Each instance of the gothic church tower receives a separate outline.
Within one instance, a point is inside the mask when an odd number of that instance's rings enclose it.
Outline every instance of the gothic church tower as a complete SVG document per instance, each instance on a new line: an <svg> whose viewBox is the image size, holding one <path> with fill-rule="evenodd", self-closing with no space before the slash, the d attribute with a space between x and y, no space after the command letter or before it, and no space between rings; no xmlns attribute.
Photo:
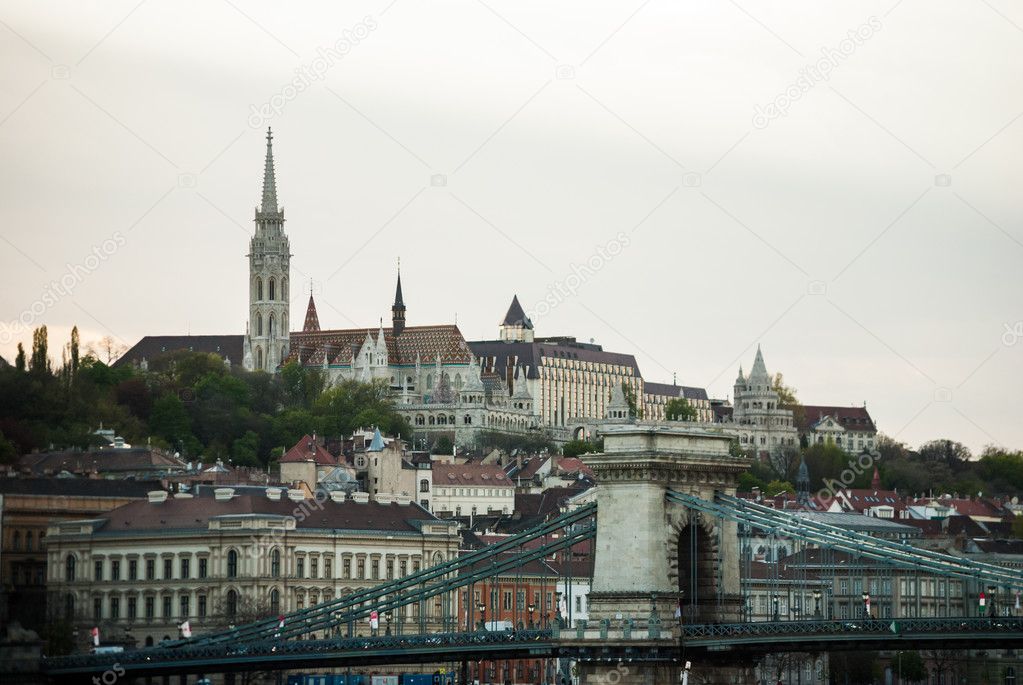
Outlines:
<svg viewBox="0 0 1023 685"><path fill-rule="evenodd" d="M249 257L249 314L246 339L244 364L247 369L274 372L289 354L290 243L284 231L284 211L278 208L272 148L272 133L268 127L263 187L261 205L255 209L255 232L250 241Z"/></svg>

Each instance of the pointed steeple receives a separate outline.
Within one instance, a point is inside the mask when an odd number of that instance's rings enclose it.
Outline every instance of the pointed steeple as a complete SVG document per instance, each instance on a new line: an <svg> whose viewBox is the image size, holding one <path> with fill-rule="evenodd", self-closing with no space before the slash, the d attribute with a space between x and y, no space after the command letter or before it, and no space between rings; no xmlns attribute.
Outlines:
<svg viewBox="0 0 1023 685"><path fill-rule="evenodd" d="M403 332L405 325L405 313L406 309L403 300L400 272L400 260L399 258L398 267L396 289L394 302L392 306L392 330L394 336L398 336Z"/></svg>
<svg viewBox="0 0 1023 685"><path fill-rule="evenodd" d="M500 339L505 341L532 342L534 338L533 333L533 324L525 313L516 295L515 295L500 326Z"/></svg>
<svg viewBox="0 0 1023 685"><path fill-rule="evenodd" d="M810 503L810 497L809 493L810 487L809 471L804 458L801 458L801 462L797 474L797 502L803 506L809 507Z"/></svg>
<svg viewBox="0 0 1023 685"><path fill-rule="evenodd" d="M313 332L320 331L320 325L318 320L318 316L312 292L310 295L303 327L303 332Z"/></svg>
<svg viewBox="0 0 1023 685"><path fill-rule="evenodd" d="M881 481L878 467L876 465L875 467L871 483L871 488L876 491L881 489Z"/></svg>
<svg viewBox="0 0 1023 685"><path fill-rule="evenodd" d="M370 444L367 448L367 452L382 452L385 448L385 443L379 429L375 427L373 436Z"/></svg>
<svg viewBox="0 0 1023 685"><path fill-rule="evenodd" d="M266 213L277 213L278 209L275 178L272 145L272 130L268 127L266 139L267 140L265 164L261 208L261 212Z"/></svg>
<svg viewBox="0 0 1023 685"><path fill-rule="evenodd" d="M752 382L755 379L763 382L769 384L769 377L760 346L758 343L755 359L749 378Z"/></svg>

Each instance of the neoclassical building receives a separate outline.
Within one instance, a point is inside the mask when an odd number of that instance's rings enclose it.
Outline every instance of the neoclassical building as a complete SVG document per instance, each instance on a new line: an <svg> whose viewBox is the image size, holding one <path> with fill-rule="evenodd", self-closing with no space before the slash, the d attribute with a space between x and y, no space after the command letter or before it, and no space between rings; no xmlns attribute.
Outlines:
<svg viewBox="0 0 1023 685"><path fill-rule="evenodd" d="M229 625L281 614L393 580L457 557L459 541L456 524L439 520L406 497L318 491L314 499L303 499L300 491L269 487L262 495L238 494L231 488L217 488L213 497L151 492L148 500L136 501L90 519L54 523L47 531L48 587L52 599L73 622L84 649L92 627L99 626L102 639L109 642L130 637L142 646L177 637L180 624L188 620L194 635L225 628ZM424 618L434 631L442 628L444 618L456 615L455 593L427 603ZM386 617L390 624L419 622L418 606Z"/></svg>

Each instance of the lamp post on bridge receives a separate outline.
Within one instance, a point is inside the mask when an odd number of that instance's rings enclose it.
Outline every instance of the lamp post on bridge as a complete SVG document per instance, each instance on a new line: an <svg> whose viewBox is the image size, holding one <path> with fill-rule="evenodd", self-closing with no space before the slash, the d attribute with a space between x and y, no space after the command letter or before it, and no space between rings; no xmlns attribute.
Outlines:
<svg viewBox="0 0 1023 685"><path fill-rule="evenodd" d="M988 593L990 597L990 602L989 617L997 617L996 600L996 594L997 590L996 586L988 586Z"/></svg>
<svg viewBox="0 0 1023 685"><path fill-rule="evenodd" d="M529 621L528 628L533 631L534 627L533 616L536 608L534 604L530 603L527 607L528 612L529 616Z"/></svg>
<svg viewBox="0 0 1023 685"><path fill-rule="evenodd" d="M779 599L776 593L772 597L773 621L777 622L780 620L779 613Z"/></svg>
<svg viewBox="0 0 1023 685"><path fill-rule="evenodd" d="M816 589L813 591L814 603L815 601L814 618L820 621L821 617L821 607L820 602L821 598L821 594L820 590Z"/></svg>
<svg viewBox="0 0 1023 685"><path fill-rule="evenodd" d="M480 625L482 630L486 630L486 621L485 616L486 608L485 603L481 602L477 604L477 608L480 614Z"/></svg>

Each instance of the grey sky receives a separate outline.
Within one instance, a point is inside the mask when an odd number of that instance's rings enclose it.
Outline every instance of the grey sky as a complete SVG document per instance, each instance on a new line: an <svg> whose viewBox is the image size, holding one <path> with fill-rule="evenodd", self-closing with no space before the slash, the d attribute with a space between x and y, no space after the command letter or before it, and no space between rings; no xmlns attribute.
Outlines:
<svg viewBox="0 0 1023 685"><path fill-rule="evenodd" d="M38 300L31 324L48 323L54 348L77 322L86 341L110 333L130 345L144 334L243 332L246 315L246 247L260 190L265 124L274 126L278 187L294 252L292 321L300 322L312 278L324 327L367 326L389 315L396 260L400 255L409 325L457 321L467 338L491 338L514 292L534 317L539 335L569 334L637 355L646 379L706 386L713 396L729 395L739 362L748 366L760 341L770 372L781 371L806 403L858 404L865 400L882 431L915 445L933 437L1023 447L1018 381L1023 375L1023 235L1019 186L1023 144L1023 10L1004 0L860 3L633 3L370 2L306 4L134 0L99 4L8 2L0 11L0 317L16 335L0 338L0 354L11 360L15 343L31 336L13 323ZM71 295L48 299L47 287L95 250L94 269L78 269ZM569 277L621 233L629 243L592 273ZM792 85L799 90L783 116L754 118ZM359 35L343 57L315 61L346 35ZM824 59L832 64L826 81L800 71ZM293 98L273 98L295 79L309 81ZM251 113L268 101L280 106L266 122ZM295 74L328 65L320 79ZM578 285L563 296L556 283Z"/></svg>

